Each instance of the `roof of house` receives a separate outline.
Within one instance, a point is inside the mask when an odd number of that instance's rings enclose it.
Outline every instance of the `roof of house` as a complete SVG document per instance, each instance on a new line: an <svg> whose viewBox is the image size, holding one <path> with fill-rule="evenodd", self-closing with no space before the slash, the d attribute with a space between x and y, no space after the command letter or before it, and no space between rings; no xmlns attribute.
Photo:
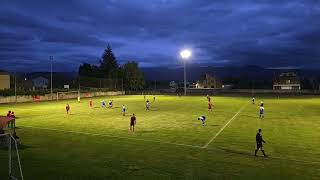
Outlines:
<svg viewBox="0 0 320 180"><path fill-rule="evenodd" d="M0 75L10 75L8 72L0 70Z"/></svg>

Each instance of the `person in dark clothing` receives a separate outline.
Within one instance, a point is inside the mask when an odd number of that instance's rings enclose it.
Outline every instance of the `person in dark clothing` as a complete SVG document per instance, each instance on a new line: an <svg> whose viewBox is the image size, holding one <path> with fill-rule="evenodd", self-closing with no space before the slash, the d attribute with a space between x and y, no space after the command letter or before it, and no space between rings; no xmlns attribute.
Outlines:
<svg viewBox="0 0 320 180"><path fill-rule="evenodd" d="M261 150L264 156L264 157L268 157L267 156L264 151L263 148L263 143L267 143L263 140L261 133L262 131L263 130L259 129L257 134L256 135L256 143L257 147L255 151L255 156L257 156L257 153L259 149Z"/></svg>
<svg viewBox="0 0 320 180"><path fill-rule="evenodd" d="M130 119L130 131L133 132L134 132L134 128L136 124L136 118L134 112L132 116Z"/></svg>

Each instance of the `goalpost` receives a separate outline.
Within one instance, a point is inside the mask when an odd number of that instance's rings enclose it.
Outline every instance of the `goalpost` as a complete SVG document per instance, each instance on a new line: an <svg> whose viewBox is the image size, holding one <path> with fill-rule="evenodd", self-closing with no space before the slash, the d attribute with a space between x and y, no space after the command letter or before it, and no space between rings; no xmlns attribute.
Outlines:
<svg viewBox="0 0 320 180"><path fill-rule="evenodd" d="M80 91L66 91L64 92L57 92L57 93L56 97L57 101L67 99L77 99L80 95Z"/></svg>
<svg viewBox="0 0 320 180"><path fill-rule="evenodd" d="M18 147L18 143L16 139L10 134L0 134L0 148L3 149L8 149L8 168L9 178L15 180L24 180L22 171L21 164Z"/></svg>

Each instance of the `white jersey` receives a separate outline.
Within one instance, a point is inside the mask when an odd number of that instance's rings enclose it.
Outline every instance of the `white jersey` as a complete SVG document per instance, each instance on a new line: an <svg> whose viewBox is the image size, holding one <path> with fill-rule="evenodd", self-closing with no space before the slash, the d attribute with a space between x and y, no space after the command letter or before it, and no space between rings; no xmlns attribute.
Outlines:
<svg viewBox="0 0 320 180"><path fill-rule="evenodd" d="M263 114L264 112L264 107L262 106L259 108L260 114Z"/></svg>

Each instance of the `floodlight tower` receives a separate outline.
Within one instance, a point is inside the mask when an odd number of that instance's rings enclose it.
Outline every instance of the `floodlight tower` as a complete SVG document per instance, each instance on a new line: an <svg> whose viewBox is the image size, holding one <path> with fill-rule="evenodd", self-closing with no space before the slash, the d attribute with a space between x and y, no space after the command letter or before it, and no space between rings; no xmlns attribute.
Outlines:
<svg viewBox="0 0 320 180"><path fill-rule="evenodd" d="M184 96L186 96L186 89L187 91L186 82L186 62L190 57L192 53L190 50L186 49L185 49L181 51L180 54L181 57L184 63Z"/></svg>

